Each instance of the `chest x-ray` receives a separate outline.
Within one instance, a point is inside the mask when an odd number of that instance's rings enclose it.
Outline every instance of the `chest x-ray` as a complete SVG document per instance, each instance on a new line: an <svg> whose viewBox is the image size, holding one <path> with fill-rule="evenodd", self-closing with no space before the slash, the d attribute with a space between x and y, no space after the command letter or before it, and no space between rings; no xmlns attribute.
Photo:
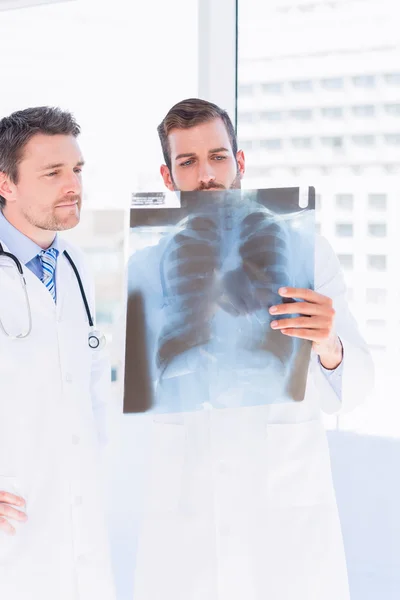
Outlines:
<svg viewBox="0 0 400 600"><path fill-rule="evenodd" d="M270 327L273 317L268 313L271 306L297 299L283 299L278 293L279 287L313 288L314 268L314 189L285 188L279 189L147 194L133 195L130 222L130 252L128 279L124 412L140 412L151 410L160 413L200 410L207 406L221 409L302 400L304 396L311 345L308 341L286 336Z"/></svg>

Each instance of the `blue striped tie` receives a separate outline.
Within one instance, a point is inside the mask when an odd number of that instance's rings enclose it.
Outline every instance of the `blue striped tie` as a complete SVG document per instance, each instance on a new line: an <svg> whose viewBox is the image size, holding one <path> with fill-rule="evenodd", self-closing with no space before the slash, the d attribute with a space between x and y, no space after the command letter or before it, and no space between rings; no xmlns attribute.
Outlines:
<svg viewBox="0 0 400 600"><path fill-rule="evenodd" d="M49 249L41 252L39 255L42 265L43 270L42 281L52 296L54 301L56 301L55 274L57 258L58 254L58 250L54 248Z"/></svg>

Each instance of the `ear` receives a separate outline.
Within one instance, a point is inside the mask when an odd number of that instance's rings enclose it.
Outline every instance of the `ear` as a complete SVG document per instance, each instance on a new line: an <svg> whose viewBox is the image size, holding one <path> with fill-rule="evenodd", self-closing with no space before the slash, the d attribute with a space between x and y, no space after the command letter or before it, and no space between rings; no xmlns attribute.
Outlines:
<svg viewBox="0 0 400 600"><path fill-rule="evenodd" d="M163 179L164 183L168 190L173 191L175 190L175 186L174 186L170 170L165 164L160 167L160 172Z"/></svg>
<svg viewBox="0 0 400 600"><path fill-rule="evenodd" d="M7 174L3 172L0 171L0 195L8 201L12 201L13 199L15 185L11 183L9 178Z"/></svg>
<svg viewBox="0 0 400 600"><path fill-rule="evenodd" d="M237 164L238 166L238 170L242 178L244 176L245 172L245 158L244 154L242 150L239 150L236 155Z"/></svg>

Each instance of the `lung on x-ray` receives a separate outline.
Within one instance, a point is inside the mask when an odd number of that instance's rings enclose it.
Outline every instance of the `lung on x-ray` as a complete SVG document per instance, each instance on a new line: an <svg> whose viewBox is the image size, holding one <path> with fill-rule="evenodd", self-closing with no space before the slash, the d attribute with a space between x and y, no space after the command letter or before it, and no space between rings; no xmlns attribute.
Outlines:
<svg viewBox="0 0 400 600"><path fill-rule="evenodd" d="M130 217L125 369L124 412L176 413L201 410L207 407L222 409L300 401L304 399L311 346L310 342L285 335L271 328L270 306L300 299L283 299L278 293L279 287L314 288L314 239L315 191L312 187L253 190L226 190L207 192L174 192L133 194Z"/></svg>

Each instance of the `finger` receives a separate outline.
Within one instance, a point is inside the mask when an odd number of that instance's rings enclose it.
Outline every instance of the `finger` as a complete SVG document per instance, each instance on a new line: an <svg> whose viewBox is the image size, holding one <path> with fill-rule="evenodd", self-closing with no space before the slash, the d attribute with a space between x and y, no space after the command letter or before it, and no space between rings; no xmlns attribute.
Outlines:
<svg viewBox="0 0 400 600"><path fill-rule="evenodd" d="M271 306L269 310L270 314L276 315L291 314L300 314L312 316L316 315L320 315L322 310L325 308L320 305L307 302L295 302L293 303L288 303Z"/></svg>
<svg viewBox="0 0 400 600"><path fill-rule="evenodd" d="M1 517L0 518L0 531L2 531L9 535L15 535L16 531L16 529L5 519Z"/></svg>
<svg viewBox="0 0 400 600"><path fill-rule="evenodd" d="M0 517L7 517L7 519L14 519L14 520L23 522L27 520L27 515L23 512L16 509L6 504L0 504Z"/></svg>
<svg viewBox="0 0 400 600"><path fill-rule="evenodd" d="M9 492L0 491L0 503L4 502L11 505L20 506L22 507L25 506L25 500L21 497L8 493Z"/></svg>
<svg viewBox="0 0 400 600"><path fill-rule="evenodd" d="M280 331L281 333L288 336L308 340L313 342L320 343L328 338L329 334L329 330L322 330L300 329L285 329Z"/></svg>
<svg viewBox="0 0 400 600"><path fill-rule="evenodd" d="M301 317L275 320L270 323L272 329L279 329L281 330L286 329L305 328L314 330L319 329L326 330L328 324L325 318L316 316L311 318L309 317Z"/></svg>
<svg viewBox="0 0 400 600"><path fill-rule="evenodd" d="M310 289L302 288L283 287L278 290L279 295L283 297L290 298L296 298L317 304L322 304L326 303L331 306L332 300L326 296L323 295Z"/></svg>

